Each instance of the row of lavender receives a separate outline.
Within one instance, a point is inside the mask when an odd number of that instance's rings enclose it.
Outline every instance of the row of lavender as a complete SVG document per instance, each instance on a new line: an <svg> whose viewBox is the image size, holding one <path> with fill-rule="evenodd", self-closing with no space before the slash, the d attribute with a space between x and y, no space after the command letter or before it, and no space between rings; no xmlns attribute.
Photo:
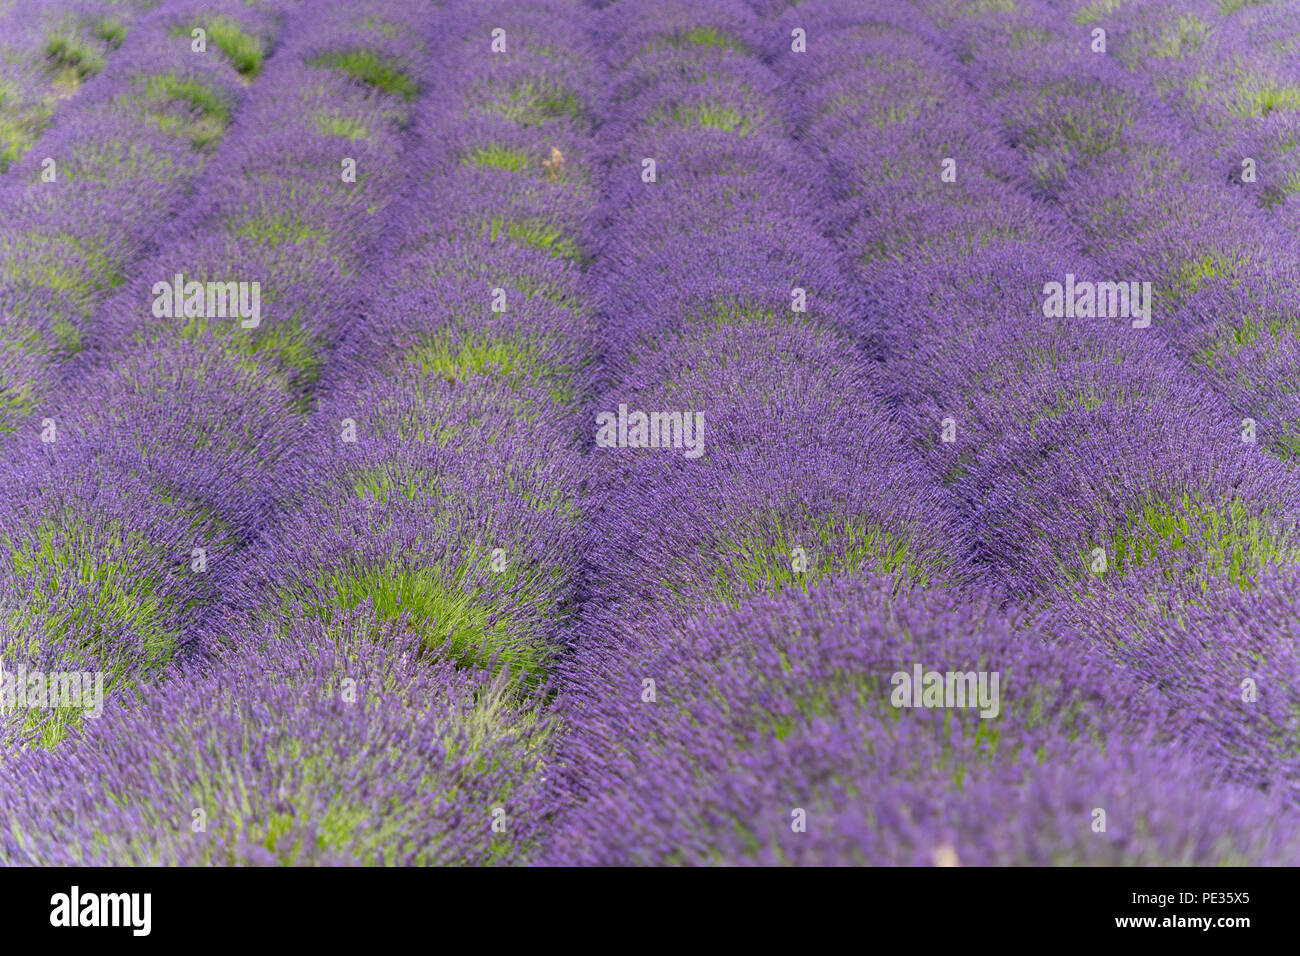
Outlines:
<svg viewBox="0 0 1300 956"><path fill-rule="evenodd" d="M1294 603L1295 577L1288 569L1294 489L1288 470L1240 438L1236 421L1215 395L1189 374L1138 316L1053 316L1043 303L1049 281L1107 279L1117 264L1098 257L1077 224L1043 185L1060 168L1077 175L1069 147L1086 153L1120 126L1126 133L1153 114L1139 109L1121 125L1080 114L1088 97L1043 108L1037 84L1054 91L1089 64L1065 42L1028 69L1009 78L1019 61L1004 46L976 59L951 17L935 27L914 11L887 13L831 3L785 14L782 23L817 30L824 58L809 70L796 63L787 71L804 96L798 111L809 141L833 169L838 202L826 221L877 304L859 337L887 339L887 394L907 411L937 474L958 496L971 558L993 584L1046 610L1027 631L1028 637L1087 650L1146 687L1131 706L1107 693L1089 707L1102 726L1155 706L1166 714L1141 718L1150 729L1169 719L1167 736L1141 759L1157 762L1182 752L1211 757L1209 781L1232 780L1293 804L1295 767L1288 741L1294 733L1298 661L1279 618ZM1134 836L1143 826L1139 812L1089 848L1168 860L1253 858L1241 849L1207 851L1201 826L1170 827L1149 843ZM1289 859L1295 845L1283 833L1256 848L1266 859ZM1157 813L1161 800L1198 801L1148 788L1146 813ZM998 137L1000 105L1023 123ZM1213 784L1193 774L1171 787L1196 789ZM971 31L979 34L987 19L971 15ZM1001 73L986 77L969 60Z"/></svg>
<svg viewBox="0 0 1300 956"><path fill-rule="evenodd" d="M558 708L566 723L558 757L564 799L541 858L552 863L653 863L786 857L815 860L828 847L826 830L814 836L791 831L792 811L820 813L823 795L815 785L796 797L782 792L789 781L788 753L764 739L765 723L785 717L755 708L754 694L766 694L773 649L753 621L740 630L724 616L777 589L799 589L827 574L895 572L903 579L947 579L952 573L942 542L942 506L907 487L915 471L886 412L872 405L854 410L843 399L867 392L865 365L840 331L855 305L809 215L816 191L780 120L776 78L748 51L760 27L742 5L723 3L702 11L688 4L609 7L595 26L611 80L600 106L603 156L602 253L587 274L603 318L586 428L593 488L583 606Z"/></svg>
<svg viewBox="0 0 1300 956"><path fill-rule="evenodd" d="M384 264L368 282L363 314L344 335L324 376L305 454L311 473L290 493L289 516L265 541L264 555L251 569L248 592L276 595L252 615L281 618L305 646L339 648L331 671L314 675L327 690L354 680L354 705L411 725L399 768L392 765L389 735L338 740L336 776L361 760L375 791L364 795L375 816L349 830L338 849L352 860L415 863L512 863L532 858L547 818L548 762L556 732L549 708L551 677L577 596L583 482L575 416L591 351L593 315L581 288L591 190L591 105L580 92L598 88L579 5L563 0L453 4L438 27L450 36L431 69L436 79L416 126L422 146L411 160L415 180L401 201L405 214L375 256ZM332 810L323 801L301 807L304 829ZM357 802L356 795L330 794L332 803Z"/></svg>
<svg viewBox="0 0 1300 956"><path fill-rule="evenodd" d="M148 289L165 274L149 261L167 222L187 218L194 185L213 156L238 146L243 133L227 136L241 110L280 93L256 77L281 35L287 3L253 12L238 4L223 6L166 3L122 26L119 52L101 72L87 70L84 86L27 158L9 172L0 202L11 216L4 277L5 391L5 509L0 528L5 546L0 639L11 675L21 665L43 674L81 668L104 673L109 696L153 678L193 637L205 610L220 598L220 573L205 574L209 550L216 569L235 546L235 527L211 506L225 490L217 479L232 464L219 455L201 453L206 436L190 433L194 416L220 423L230 407L196 402L182 371L190 356L136 350L114 370L99 371L116 357L100 343L112 342L119 355L137 344L120 334L128 322L141 327L151 311ZM78 709L8 710L4 714L5 740L59 740L79 718ZM272 443L282 433L268 408L259 423ZM194 30L213 32L212 48L194 42ZM240 376L232 369L220 373L233 382Z"/></svg>
<svg viewBox="0 0 1300 956"><path fill-rule="evenodd" d="M191 46L190 26L221 15L191 4L164 5L134 23L118 57L90 82L32 153L7 176L0 203L9 214L3 292L7 404L4 445L6 501L0 527L5 546L0 636L11 667L22 662L42 672L78 665L106 671L110 690L128 686L164 665L192 637L202 606L212 603L214 577L189 572L194 547L212 548L216 558L232 546L230 526L208 504L213 475L223 475L228 462L208 462L207 475L192 473L182 457L198 453L206 436L196 439L173 409L222 418L188 396L177 368L184 360L141 351L130 354L131 366L99 371L112 357L95 343L114 342L120 354L137 343L113 336L129 322L142 327L151 314L149 257L160 224L184 216L190 190L243 106L278 93L263 83L247 84L240 76L260 72L261 58L272 47L281 20L271 12L250 17L240 34L246 47L258 52L257 71L215 49L198 54ZM39 732L47 740L62 737L65 719L76 717L61 711L5 715L6 738Z"/></svg>

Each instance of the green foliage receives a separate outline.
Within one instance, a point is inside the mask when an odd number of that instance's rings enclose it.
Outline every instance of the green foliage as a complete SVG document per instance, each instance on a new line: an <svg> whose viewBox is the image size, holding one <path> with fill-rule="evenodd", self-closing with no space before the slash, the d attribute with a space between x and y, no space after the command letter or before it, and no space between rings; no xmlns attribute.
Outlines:
<svg viewBox="0 0 1300 956"><path fill-rule="evenodd" d="M464 157L462 162L466 165L504 169L513 172L523 171L528 166L528 155L524 150L492 145L485 147L480 147Z"/></svg>
<svg viewBox="0 0 1300 956"><path fill-rule="evenodd" d="M147 75L137 79L143 82L145 103L148 116L166 132L187 138L195 149L203 149L213 144L223 135L230 120L230 105L222 94L200 81L168 73Z"/></svg>
<svg viewBox="0 0 1300 956"><path fill-rule="evenodd" d="M581 262L583 257L576 244L560 226L539 218L509 219L503 216L494 216L480 226L480 234L484 234L493 242L504 239L525 244L557 258Z"/></svg>
<svg viewBox="0 0 1300 956"><path fill-rule="evenodd" d="M249 78L256 77L262 70L265 51L261 38L244 33L237 22L227 17L217 17L207 22L206 28L209 37L240 75Z"/></svg>
<svg viewBox="0 0 1300 956"><path fill-rule="evenodd" d="M106 64L103 54L74 33L62 32L54 35L46 42L45 55L52 68L65 76L70 74L78 83L101 72Z"/></svg>
<svg viewBox="0 0 1300 956"><path fill-rule="evenodd" d="M357 608L364 600L372 606L381 619L395 621L406 615L407 626L421 637L428 650L440 651L445 647L459 665L487 668L495 656L496 667L506 667L524 679L535 679L543 673L550 649L533 645L511 633L518 621L508 608L493 608L477 575L487 556L472 552L462 561L451 566L408 568L394 562L327 573L318 578L306 602L310 612L329 622L338 610ZM517 577L517 562L511 562L496 579L508 587Z"/></svg>
<svg viewBox="0 0 1300 956"><path fill-rule="evenodd" d="M334 112L318 113L314 118L316 127L322 135L339 137L354 141L367 138L370 134L370 130L356 119Z"/></svg>
<svg viewBox="0 0 1300 956"><path fill-rule="evenodd" d="M1210 504L1189 493L1169 500L1152 499L1129 510L1107 540L1108 573L1122 575L1127 569L1156 564L1168 575L1186 573L1185 561L1189 560L1197 578L1211 578L1226 574L1238 587L1251 587L1259 571L1269 565L1294 563L1300 556L1300 551L1284 532L1250 509L1243 500L1233 498L1222 504Z"/></svg>
<svg viewBox="0 0 1300 956"><path fill-rule="evenodd" d="M745 46L735 39L713 27L696 27L674 39L674 45L679 46L687 45L717 50L731 50L742 53L746 52Z"/></svg>
<svg viewBox="0 0 1300 956"><path fill-rule="evenodd" d="M419 90L417 82L408 74L402 70L399 61L382 57L373 50L362 50L339 51L323 54L307 62L311 66L339 70L358 82L362 83L409 102L414 100Z"/></svg>
<svg viewBox="0 0 1300 956"><path fill-rule="evenodd" d="M490 100L485 104L485 108L523 126L530 127L540 126L549 121L565 117L577 120L581 112L579 100L573 92L558 87L543 80L530 79L512 88L502 97Z"/></svg>
<svg viewBox="0 0 1300 956"><path fill-rule="evenodd" d="M448 333L432 335L409 356L425 374L440 375L449 382L464 381L476 376L487 375L500 378L514 387L546 384L553 398L563 404L573 399L572 387L567 381L570 369L551 367L544 362L545 351L541 342L523 335L516 335L508 338L479 335L456 340Z"/></svg>
<svg viewBox="0 0 1300 956"><path fill-rule="evenodd" d="M111 48L115 49L120 47L126 38L128 30L118 19L110 17L104 17L96 20L93 25L92 30L95 37Z"/></svg>

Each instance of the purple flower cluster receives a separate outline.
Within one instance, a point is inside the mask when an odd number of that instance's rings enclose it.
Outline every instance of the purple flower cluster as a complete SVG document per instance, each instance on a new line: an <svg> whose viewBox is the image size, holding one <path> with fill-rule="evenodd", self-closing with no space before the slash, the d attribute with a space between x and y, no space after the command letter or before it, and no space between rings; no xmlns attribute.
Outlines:
<svg viewBox="0 0 1300 956"><path fill-rule="evenodd" d="M1300 860L1299 573L1300 332L1295 232L1300 95L1292 4L914 1L278 0L42 1L0 9L0 811L0 863L19 865L1000 865L1293 864Z"/></svg>

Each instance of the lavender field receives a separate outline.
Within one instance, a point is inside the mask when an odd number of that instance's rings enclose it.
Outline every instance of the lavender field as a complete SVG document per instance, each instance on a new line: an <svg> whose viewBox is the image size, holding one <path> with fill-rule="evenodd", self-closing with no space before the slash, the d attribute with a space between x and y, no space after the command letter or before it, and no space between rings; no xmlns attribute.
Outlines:
<svg viewBox="0 0 1300 956"><path fill-rule="evenodd" d="M1295 865L1300 852L1300 0L0 0L0 863L8 865Z"/></svg>

